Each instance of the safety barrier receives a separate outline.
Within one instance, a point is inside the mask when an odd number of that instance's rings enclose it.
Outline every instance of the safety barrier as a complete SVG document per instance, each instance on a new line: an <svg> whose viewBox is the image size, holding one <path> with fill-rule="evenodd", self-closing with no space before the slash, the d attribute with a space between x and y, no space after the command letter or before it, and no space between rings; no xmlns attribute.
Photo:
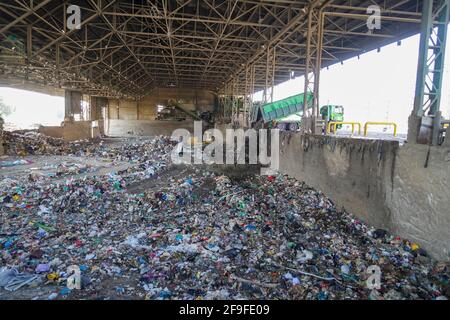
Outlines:
<svg viewBox="0 0 450 320"><path fill-rule="evenodd" d="M364 127L364 136L367 136L368 132L368 127L372 125L393 126L394 128L394 137L398 136L397 135L397 129L398 127L396 123L390 122L367 122Z"/></svg>
<svg viewBox="0 0 450 320"><path fill-rule="evenodd" d="M329 134L331 133L331 129L333 126L334 130L333 132L336 132L336 127L339 125L352 125L352 134L354 134L355 130L355 126L358 126L358 133L360 136L362 127L361 123L357 122L329 122L327 126L327 134Z"/></svg>

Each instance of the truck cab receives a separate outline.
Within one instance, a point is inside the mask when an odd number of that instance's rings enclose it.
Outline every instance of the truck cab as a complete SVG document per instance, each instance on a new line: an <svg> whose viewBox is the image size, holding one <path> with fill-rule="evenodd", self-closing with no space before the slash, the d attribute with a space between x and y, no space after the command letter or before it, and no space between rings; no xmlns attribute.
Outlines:
<svg viewBox="0 0 450 320"><path fill-rule="evenodd" d="M320 113L322 117L322 119L326 121L327 123L330 122L343 122L344 120L344 108L343 106L333 105L326 105L321 108ZM342 125L338 125L337 128L340 129L342 128Z"/></svg>

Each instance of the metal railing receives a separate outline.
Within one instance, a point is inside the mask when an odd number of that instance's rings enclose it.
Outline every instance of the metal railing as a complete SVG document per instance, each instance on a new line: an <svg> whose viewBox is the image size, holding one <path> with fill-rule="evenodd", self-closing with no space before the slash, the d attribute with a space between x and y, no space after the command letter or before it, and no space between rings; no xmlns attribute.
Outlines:
<svg viewBox="0 0 450 320"><path fill-rule="evenodd" d="M358 126L358 134L360 135L362 130L362 126L361 123L357 122L329 122L327 126L327 134L329 134L331 133L331 129L333 126L333 132L336 133L337 129L336 129L338 125L351 125L352 127L352 136L355 132L355 126Z"/></svg>
<svg viewBox="0 0 450 320"><path fill-rule="evenodd" d="M398 127L396 123L390 122L367 122L364 127L364 136L367 136L368 134L368 127L371 126L393 126L394 128L394 137L398 136L397 135L397 131Z"/></svg>

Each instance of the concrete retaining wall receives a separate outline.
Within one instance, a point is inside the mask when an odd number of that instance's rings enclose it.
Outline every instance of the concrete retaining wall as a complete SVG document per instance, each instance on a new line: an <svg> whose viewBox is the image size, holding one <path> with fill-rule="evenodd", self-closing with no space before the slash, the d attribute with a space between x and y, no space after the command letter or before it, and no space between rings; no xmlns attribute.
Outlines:
<svg viewBox="0 0 450 320"><path fill-rule="evenodd" d="M337 204L374 227L386 229L399 236L418 243L438 260L450 260L450 148L438 147L429 148L421 145L406 145L400 148L397 141L374 141L283 133L280 138L280 172L291 175L324 192Z"/></svg>
<svg viewBox="0 0 450 320"><path fill-rule="evenodd" d="M389 187L386 199L386 205L392 212L391 218L392 230L401 236L411 239L419 243L436 257L442 260L450 261L450 147L429 147L425 145L406 145L399 150L395 168L394 182L386 185Z"/></svg>
<svg viewBox="0 0 450 320"><path fill-rule="evenodd" d="M67 141L72 141L90 139L100 137L103 130L99 125L103 126L103 121L94 121L96 122L88 121L81 121L79 122L69 123L65 123L63 127L41 126L38 131L43 134L51 137L58 138L62 138ZM93 123L99 124L94 126L93 127Z"/></svg>
<svg viewBox="0 0 450 320"><path fill-rule="evenodd" d="M143 136L153 136L162 135L171 136L174 130L181 128L186 129L193 133L194 127L194 121L163 121L141 120L124 120L110 119L106 121L106 127L103 131L104 122L101 120L94 123L98 123L98 127L92 127L92 121L77 122L71 123L67 123L62 127L40 127L39 132L52 137L61 138L67 141L73 141L95 138L105 133L109 136L123 137L124 136L134 136L138 135Z"/></svg>
<svg viewBox="0 0 450 320"><path fill-rule="evenodd" d="M59 126L40 126L38 130L38 132L47 136L53 137L56 138L63 138L63 127Z"/></svg>
<svg viewBox="0 0 450 320"><path fill-rule="evenodd" d="M193 132L194 125L193 121L163 121L141 120L123 120L109 119L107 126L107 136L127 136L132 135L149 136L153 136L162 135L171 136L174 130L181 128L189 130L191 132Z"/></svg>
<svg viewBox="0 0 450 320"><path fill-rule="evenodd" d="M92 128L92 122L90 121L83 121L85 122L81 122L67 123L65 124L63 130L63 136L64 140L69 141L74 141L79 140L90 139L93 137Z"/></svg>

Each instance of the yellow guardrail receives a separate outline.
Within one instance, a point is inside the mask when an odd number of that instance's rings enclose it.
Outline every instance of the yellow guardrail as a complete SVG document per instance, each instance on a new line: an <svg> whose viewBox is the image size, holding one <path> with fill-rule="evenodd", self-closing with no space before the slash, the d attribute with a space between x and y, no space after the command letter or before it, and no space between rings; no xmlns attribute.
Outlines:
<svg viewBox="0 0 450 320"><path fill-rule="evenodd" d="M397 135L397 129L398 127L396 123L390 122L367 122L364 127L364 136L367 136L368 132L368 127L373 125L392 126L394 127L394 137L398 136Z"/></svg>
<svg viewBox="0 0 450 320"><path fill-rule="evenodd" d="M354 134L355 130L355 126L358 126L358 134L360 135L362 130L362 126L361 123L357 122L329 122L327 126L327 134L330 134L332 126L334 129L333 133L334 132L336 132L336 127L339 125L352 125L352 134Z"/></svg>

